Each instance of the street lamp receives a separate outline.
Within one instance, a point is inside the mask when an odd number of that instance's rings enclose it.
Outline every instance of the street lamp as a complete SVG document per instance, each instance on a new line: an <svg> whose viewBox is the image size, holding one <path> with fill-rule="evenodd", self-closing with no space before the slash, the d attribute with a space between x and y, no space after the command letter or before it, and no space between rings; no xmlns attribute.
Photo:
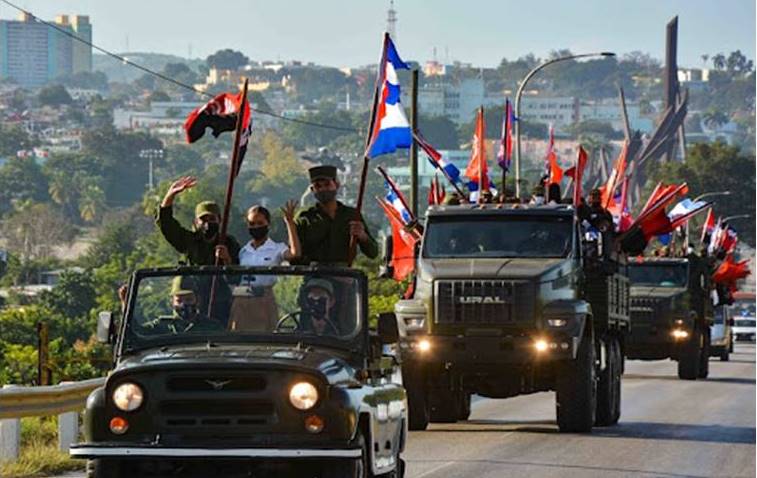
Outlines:
<svg viewBox="0 0 757 478"><path fill-rule="evenodd" d="M730 191L723 191L719 192L711 192L702 194L696 197L693 201L695 203L707 197L720 196L728 196L732 194L732 192Z"/></svg>
<svg viewBox="0 0 757 478"><path fill-rule="evenodd" d="M520 129L520 124L522 120L521 116L520 103L523 92L528 81L539 71L547 66L558 62L588 57L602 56L603 57L612 57L617 56L612 52L598 52L596 53L591 53L572 55L555 58L545 62L537 66L526 75L521 82L516 93L515 104L515 116L517 120L514 125L514 130L516 138L515 159L515 177L516 197L520 198L520 159L521 153Z"/></svg>
<svg viewBox="0 0 757 478"><path fill-rule="evenodd" d="M139 152L140 158L149 160L148 183L149 190L152 191L154 188L154 165L153 163L155 159L162 159L164 155L164 149L144 149Z"/></svg>
<svg viewBox="0 0 757 478"><path fill-rule="evenodd" d="M753 216L750 214L741 214L737 215L729 216L722 220L723 224L733 220L740 219L750 218Z"/></svg>

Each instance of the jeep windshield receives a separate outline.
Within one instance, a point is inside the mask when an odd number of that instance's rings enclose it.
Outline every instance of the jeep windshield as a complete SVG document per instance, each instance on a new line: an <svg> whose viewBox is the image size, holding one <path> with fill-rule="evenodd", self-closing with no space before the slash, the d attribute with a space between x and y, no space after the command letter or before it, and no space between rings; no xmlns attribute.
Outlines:
<svg viewBox="0 0 757 478"><path fill-rule="evenodd" d="M688 281L688 264L684 263L670 264L672 263L661 263L657 264L651 263L642 263L640 264L629 264L629 279L632 285L639 286L668 287L687 287Z"/></svg>
<svg viewBox="0 0 757 478"><path fill-rule="evenodd" d="M469 217L435 217L428 222L423 248L423 257L432 259L441 258L554 258L565 257L572 251L572 216L535 216L495 214L491 215L476 215Z"/></svg>
<svg viewBox="0 0 757 478"><path fill-rule="evenodd" d="M207 342L216 343L276 342L349 344L356 338L362 326L364 302L362 282L358 273L344 272L344 275L309 271L293 271L286 268L264 269L247 268L214 274L209 271L178 270L138 273L130 291L123 345L126 351L171 344Z"/></svg>

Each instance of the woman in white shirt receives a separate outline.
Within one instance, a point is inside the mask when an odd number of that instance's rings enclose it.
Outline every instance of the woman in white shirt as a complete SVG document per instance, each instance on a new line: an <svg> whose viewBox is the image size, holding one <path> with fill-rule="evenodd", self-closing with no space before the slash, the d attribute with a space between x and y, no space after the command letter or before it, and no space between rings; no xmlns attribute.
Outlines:
<svg viewBox="0 0 757 478"><path fill-rule="evenodd" d="M239 251L239 264L243 266L276 266L301 256L301 247L294 220L296 205L295 201L289 201L281 209L287 229L289 245L276 242L269 238L271 214L264 206L256 205L249 208L246 215L248 229L251 239ZM232 304L230 326L231 330L250 331L273 331L278 319L278 312L273 291L273 286L276 280L275 276L258 275L246 277L241 287L242 295L236 295Z"/></svg>

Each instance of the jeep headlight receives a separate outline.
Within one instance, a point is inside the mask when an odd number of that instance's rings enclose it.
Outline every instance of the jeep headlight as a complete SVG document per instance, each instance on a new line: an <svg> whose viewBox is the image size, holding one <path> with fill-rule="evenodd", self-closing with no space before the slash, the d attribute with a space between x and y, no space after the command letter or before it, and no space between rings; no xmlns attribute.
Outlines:
<svg viewBox="0 0 757 478"><path fill-rule="evenodd" d="M289 397L291 404L296 408L300 410L308 410L314 407L318 400L318 392L315 386L308 382L303 381L295 384L290 388Z"/></svg>
<svg viewBox="0 0 757 478"><path fill-rule="evenodd" d="M121 410L127 412L133 411L139 408L143 404L144 394L142 388L137 384L129 382L125 382L116 387L112 395L112 399L116 407Z"/></svg>

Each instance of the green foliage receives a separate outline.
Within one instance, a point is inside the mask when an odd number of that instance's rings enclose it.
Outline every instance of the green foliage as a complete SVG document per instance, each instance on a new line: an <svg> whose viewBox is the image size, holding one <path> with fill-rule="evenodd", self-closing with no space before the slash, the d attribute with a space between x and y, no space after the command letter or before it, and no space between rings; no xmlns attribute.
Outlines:
<svg viewBox="0 0 757 478"><path fill-rule="evenodd" d="M314 128L301 123L290 122L285 125L282 131L282 137L287 138L287 143L297 149L316 148L324 146L342 137L355 135L354 132L320 128ZM323 123L344 128L353 128L358 129L367 125L367 119L363 122L363 115L355 115L346 111L338 110L332 105L321 105L318 112L305 114L301 119L305 121Z"/></svg>
<svg viewBox="0 0 757 478"><path fill-rule="evenodd" d="M14 203L24 201L43 202L49 200L48 185L40 167L33 158L19 158L13 157L0 167L0 215L9 212Z"/></svg>
<svg viewBox="0 0 757 478"><path fill-rule="evenodd" d="M46 308L53 312L64 316L75 317L85 317L95 305L95 291L94 282L91 274L84 272L65 271L61 275L55 287L50 291L46 291L41 294L39 300L41 306Z"/></svg>
<svg viewBox="0 0 757 478"><path fill-rule="evenodd" d="M425 117L421 115L418 122L419 128L422 132L425 139L437 149L458 149L460 142L456 125L449 118L442 116L435 116Z"/></svg>
<svg viewBox="0 0 757 478"><path fill-rule="evenodd" d="M48 106L57 107L71 104L73 100L64 86L59 84L45 87L39 92L37 99L42 106Z"/></svg>
<svg viewBox="0 0 757 478"><path fill-rule="evenodd" d="M15 157L18 151L23 150L27 150L33 147L36 143L21 125L16 124L0 123L0 157Z"/></svg>
<svg viewBox="0 0 757 478"><path fill-rule="evenodd" d="M207 67L222 69L235 70L248 64L249 60L243 53L230 49L222 49L208 56L206 60Z"/></svg>
<svg viewBox="0 0 757 478"><path fill-rule="evenodd" d="M90 89L105 91L108 89L108 77L101 71L90 72L86 71L82 71L62 78L56 79L56 81L66 86L75 88Z"/></svg>

